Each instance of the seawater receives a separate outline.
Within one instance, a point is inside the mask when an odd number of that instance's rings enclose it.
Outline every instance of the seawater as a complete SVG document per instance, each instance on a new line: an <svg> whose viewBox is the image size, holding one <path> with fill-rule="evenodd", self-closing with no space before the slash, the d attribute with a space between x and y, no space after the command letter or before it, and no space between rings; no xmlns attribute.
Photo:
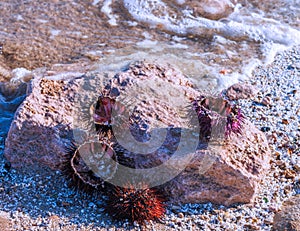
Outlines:
<svg viewBox="0 0 300 231"><path fill-rule="evenodd" d="M139 23L143 23L155 28L163 28L166 33L173 36L174 43L177 48L184 58L191 60L197 60L199 66L206 66L203 73L197 70L197 75L191 75L199 81L201 77L209 75L213 79L217 78L218 88L224 88L235 82L243 80L250 77L254 68L258 65L270 64L277 52L288 48L300 42L300 33L299 29L300 23L300 1L281 0L261 1L245 1L237 2L234 7L234 11L226 18L218 20L212 20L197 16L189 6L182 1L177 6L174 1L162 0L124 0L124 4L133 18ZM208 36L211 38L205 45L205 49L201 52L194 52L193 46L189 47L179 47L180 39L195 38L201 39ZM222 71L223 69L228 70L225 76ZM151 39L145 38L149 43ZM198 46L196 40L194 46ZM155 47L161 44L154 44ZM188 52L189 57L185 56ZM207 73L208 68L211 71ZM199 46L203 46L200 42ZM191 74L187 71L187 75Z"/></svg>

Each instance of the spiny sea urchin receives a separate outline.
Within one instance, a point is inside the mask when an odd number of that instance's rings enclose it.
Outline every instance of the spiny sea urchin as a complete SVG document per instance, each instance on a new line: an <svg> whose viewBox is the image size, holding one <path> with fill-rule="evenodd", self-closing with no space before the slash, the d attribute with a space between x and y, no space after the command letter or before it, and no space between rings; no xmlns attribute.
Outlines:
<svg viewBox="0 0 300 231"><path fill-rule="evenodd" d="M98 97L98 99L96 103L95 109L93 117L96 129L96 130L100 135L107 136L112 136L112 126L113 120L112 122L112 117L113 109L116 113L121 114L124 110L124 106L119 103L115 100L115 98L108 96L104 96L103 93Z"/></svg>
<svg viewBox="0 0 300 231"><path fill-rule="evenodd" d="M111 146L106 143L98 141L100 142L87 142L79 146L78 146L73 143L66 148L66 153L64 167L64 172L71 180L72 186L80 190L88 193L92 193L96 191L101 190L105 187L105 179L113 176L117 168L116 163L116 156ZM101 176L96 174L101 170ZM110 159L114 160L110 162L106 161Z"/></svg>
<svg viewBox="0 0 300 231"><path fill-rule="evenodd" d="M146 221L152 220L156 220L162 217L165 213L165 204L163 203L164 199L162 195L156 190L152 188L142 187L142 189L138 189L131 185L127 185L126 187L121 187L115 186L112 190L108 195L108 199L105 210L114 220L127 220L131 223L135 221L142 224Z"/></svg>
<svg viewBox="0 0 300 231"><path fill-rule="evenodd" d="M237 134L241 134L244 117L240 107L220 97L210 97L200 96L200 97L192 101L193 110L195 110L198 116L199 125L200 129L200 137L208 141L210 140L214 128L214 133L220 132L223 134L213 134L222 137L229 138L232 133Z"/></svg>
<svg viewBox="0 0 300 231"><path fill-rule="evenodd" d="M227 120L225 132L225 136L228 137L232 134L231 133L237 134L241 134L244 121L245 118L244 115L243 115L240 107L236 105L234 105L230 108L230 112L227 116Z"/></svg>

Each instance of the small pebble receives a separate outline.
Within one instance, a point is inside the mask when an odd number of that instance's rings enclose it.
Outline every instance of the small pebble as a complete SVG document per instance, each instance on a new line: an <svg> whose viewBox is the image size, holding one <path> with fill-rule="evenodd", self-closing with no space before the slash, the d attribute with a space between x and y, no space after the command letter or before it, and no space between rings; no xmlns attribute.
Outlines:
<svg viewBox="0 0 300 231"><path fill-rule="evenodd" d="M182 213L178 213L178 217L180 218L184 218L184 214Z"/></svg>
<svg viewBox="0 0 300 231"><path fill-rule="evenodd" d="M265 96L267 97L264 97L261 103L262 105L267 106L271 105L271 98L269 96Z"/></svg>
<svg viewBox="0 0 300 231"><path fill-rule="evenodd" d="M263 132L267 132L270 131L270 127L261 127L261 131Z"/></svg>

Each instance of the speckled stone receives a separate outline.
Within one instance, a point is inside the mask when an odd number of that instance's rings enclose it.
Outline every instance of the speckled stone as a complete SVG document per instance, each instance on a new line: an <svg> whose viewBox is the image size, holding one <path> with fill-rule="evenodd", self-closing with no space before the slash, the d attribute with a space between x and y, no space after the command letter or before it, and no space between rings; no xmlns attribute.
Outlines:
<svg viewBox="0 0 300 231"><path fill-rule="evenodd" d="M275 214L274 218L273 229L275 231L300 231L300 194L299 194L292 197L283 203L282 208L281 206L281 211Z"/></svg>

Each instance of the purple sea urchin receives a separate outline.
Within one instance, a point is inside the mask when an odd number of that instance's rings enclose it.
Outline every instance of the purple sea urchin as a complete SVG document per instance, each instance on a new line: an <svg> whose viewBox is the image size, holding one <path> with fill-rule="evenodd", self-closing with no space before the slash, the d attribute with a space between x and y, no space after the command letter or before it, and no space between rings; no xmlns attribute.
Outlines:
<svg viewBox="0 0 300 231"><path fill-rule="evenodd" d="M227 120L225 132L225 136L228 137L233 133L237 134L241 134L242 130L242 126L245 118L241 111L241 109L239 106L235 105L234 105L230 108L230 112L227 116Z"/></svg>
<svg viewBox="0 0 300 231"><path fill-rule="evenodd" d="M135 189L133 185L128 185L125 187L114 187L112 191L108 195L108 201L106 205L105 211L115 220L124 220L126 219L131 222L135 221L142 224L146 221L152 220L156 220L162 217L165 213L165 206L163 197L159 194L157 190L144 187L141 189Z"/></svg>
<svg viewBox="0 0 300 231"><path fill-rule="evenodd" d="M193 106L193 110L195 110L197 112L200 130L200 138L204 139L208 141L210 137L211 133L212 125L211 127L212 120L210 115L210 111L205 99L202 95L199 99L193 100L192 104Z"/></svg>
<svg viewBox="0 0 300 231"><path fill-rule="evenodd" d="M96 127L96 131L100 133L100 135L105 135L103 136L112 135L112 130L112 126L111 126L113 122L112 119L112 113L114 109L117 113L121 113L125 110L124 109L123 105L119 104L114 98L107 96L103 96L103 94L101 94L98 98L95 108L94 115L93 114L94 122Z"/></svg>
<svg viewBox="0 0 300 231"><path fill-rule="evenodd" d="M242 125L244 121L244 117L239 106L235 105L224 99L220 97L209 97L201 96L197 99L192 101L193 110L195 110L198 116L199 125L200 129L200 138L206 140L204 141L209 141L211 137L213 128L218 132L222 132L218 135L221 137L225 136L225 138L229 138L232 133L237 134L241 134L242 129Z"/></svg>

